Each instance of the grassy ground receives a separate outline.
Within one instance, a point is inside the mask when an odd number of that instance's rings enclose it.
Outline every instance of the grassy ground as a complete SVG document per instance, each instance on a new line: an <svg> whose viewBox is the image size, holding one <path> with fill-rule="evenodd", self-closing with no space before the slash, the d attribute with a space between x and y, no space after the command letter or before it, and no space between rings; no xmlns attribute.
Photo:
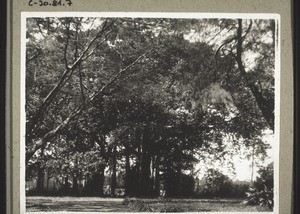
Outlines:
<svg viewBox="0 0 300 214"><path fill-rule="evenodd" d="M263 211L265 212L272 211L267 208L256 206L246 206L242 204L240 200L221 199L217 200L193 199L131 199L109 198L85 197L37 197L31 196L26 198L26 212L35 212L36 214L40 212L59 212L63 211L74 212L221 212L252 212Z"/></svg>

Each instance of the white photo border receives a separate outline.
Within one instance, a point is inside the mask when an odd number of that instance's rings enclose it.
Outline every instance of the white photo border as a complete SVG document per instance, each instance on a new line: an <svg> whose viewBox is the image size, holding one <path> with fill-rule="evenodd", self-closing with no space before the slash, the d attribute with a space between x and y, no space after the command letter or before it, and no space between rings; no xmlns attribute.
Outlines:
<svg viewBox="0 0 300 214"><path fill-rule="evenodd" d="M269 213L278 214L279 212L279 161L280 153L279 149L280 145L280 100L281 92L280 88L281 72L281 45L280 14L274 13L209 13L171 12L21 12L21 52L20 85L20 188L20 214L29 213L33 214L37 212L26 212L25 178L25 172L26 168L25 163L25 137L26 133L25 126L26 117L25 106L26 101L25 98L26 57L26 18L33 18L58 17L112 17L142 18L152 18L197 19L205 18L210 19L216 18L217 19L265 19L275 19L275 41L277 41L275 44L275 72L274 76L275 80L275 118L274 137L275 141L274 150L275 155L274 158L274 207L272 212L243 212L243 214L259 213L264 214L271 214ZM78 214L78 212L44 212L50 214L65 213L70 214L74 213ZM209 212L209 214L235 213L239 212ZM100 212L84 212L84 214L95 214ZM193 212L185 212L189 214Z"/></svg>

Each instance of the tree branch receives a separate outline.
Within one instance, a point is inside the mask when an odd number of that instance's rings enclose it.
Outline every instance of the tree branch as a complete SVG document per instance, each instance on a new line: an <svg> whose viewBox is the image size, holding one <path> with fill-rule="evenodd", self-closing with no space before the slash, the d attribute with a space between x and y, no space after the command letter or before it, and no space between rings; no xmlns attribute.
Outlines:
<svg viewBox="0 0 300 214"><path fill-rule="evenodd" d="M98 43L96 45L93 49L92 51L91 51L87 54L86 55L82 60L83 61L87 60L89 57L95 53L95 49L96 51L104 41L105 42L107 39L106 38L102 40ZM105 37L110 33L111 33L112 30L110 30L103 36Z"/></svg>
<svg viewBox="0 0 300 214"><path fill-rule="evenodd" d="M244 35L243 37L242 35L242 41L243 41L250 31L252 27L253 22L252 21L251 19L250 22L250 23L247 29L245 34Z"/></svg>
<svg viewBox="0 0 300 214"><path fill-rule="evenodd" d="M87 46L80 54L78 58L72 65L67 67L56 86L52 89L43 101L42 103L36 112L34 117L32 119L31 117L31 122L29 127L32 133L35 128L38 122L38 121L42 119L42 116L46 109L51 103L60 90L71 77L74 71L81 62L83 58L88 51L92 45L98 38L102 36L105 30L113 24L111 23L108 27L107 24L107 20L106 20L103 25L103 26L99 32L93 38Z"/></svg>
<svg viewBox="0 0 300 214"><path fill-rule="evenodd" d="M79 23L83 19L80 19L78 23L78 20L76 23L76 27L75 44L75 51L74 56L75 60L76 60L78 56L77 57L78 53L78 45L79 41L78 37ZM83 87L83 81L82 76L81 67L79 64L78 68L79 78L80 89L81 93L82 101L85 102L85 97Z"/></svg>
<svg viewBox="0 0 300 214"><path fill-rule="evenodd" d="M70 23L69 23L66 30L67 30L67 34L66 43L64 49L64 53L63 57L64 55L65 69L68 69L68 66L67 53L69 43L70 35Z"/></svg>
<svg viewBox="0 0 300 214"><path fill-rule="evenodd" d="M46 37L42 31L42 30L38 21L38 19L35 19L36 23L38 27L39 31L44 38L46 38Z"/></svg>
<svg viewBox="0 0 300 214"><path fill-rule="evenodd" d="M253 95L257 103L258 107L261 111L262 115L266 121L269 126L269 128L273 130L274 132L274 115L273 111L274 109L270 106L268 105L266 100L261 93L258 88L249 77L242 62L242 53L243 49L242 48L242 44L244 39L242 35L242 27L243 29L242 20L240 19L238 20L237 39L237 47L236 60L240 71L245 80L246 84L249 88ZM249 26L247 31L249 32L251 26ZM243 36L245 37L247 33Z"/></svg>
<svg viewBox="0 0 300 214"><path fill-rule="evenodd" d="M90 92L95 93L90 89L86 86L86 85L82 84L84 88Z"/></svg>
<svg viewBox="0 0 300 214"><path fill-rule="evenodd" d="M215 58L216 58L220 50L226 45L237 39L237 37L232 37L234 38L230 38L225 41L217 50L215 54Z"/></svg>
<svg viewBox="0 0 300 214"><path fill-rule="evenodd" d="M32 148L27 150L26 153L26 164L28 163L30 159L35 153L38 150L46 143L55 136L73 120L78 116L80 115L87 105L93 102L95 98L101 95L103 96L104 95L104 91L109 87L123 74L133 66L141 59L144 57L154 49L151 49L141 55L129 65L119 71L115 76L110 79L110 81L97 92L91 95L87 101L80 106L72 113L61 123L55 128L51 130L43 136L43 137L36 141Z"/></svg>
<svg viewBox="0 0 300 214"><path fill-rule="evenodd" d="M31 61L38 57L42 52L43 51L39 48L37 48L37 53L33 56L29 58L26 57L26 65Z"/></svg>

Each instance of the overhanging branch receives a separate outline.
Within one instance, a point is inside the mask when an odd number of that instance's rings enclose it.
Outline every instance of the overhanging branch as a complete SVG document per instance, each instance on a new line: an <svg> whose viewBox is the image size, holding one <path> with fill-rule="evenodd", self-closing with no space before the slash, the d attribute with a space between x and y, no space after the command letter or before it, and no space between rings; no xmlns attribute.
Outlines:
<svg viewBox="0 0 300 214"><path fill-rule="evenodd" d="M243 46L243 41L245 37L251 29L252 23L250 24L246 33L243 37L242 35L242 31L243 27L241 18L238 20L237 39L237 47L236 60L240 71L245 80L246 84L249 88L255 99L258 106L262 114L262 115L269 126L270 129L274 131L274 115L272 106L269 106L267 101L263 96L262 92L259 89L248 76L242 61L242 55L243 49L242 44Z"/></svg>
<svg viewBox="0 0 300 214"><path fill-rule="evenodd" d="M154 49L151 49L141 55L129 65L119 71L115 76L111 78L109 82L105 85L97 92L91 95L86 102L85 102L71 113L68 117L55 128L46 133L43 137L36 141L32 148L27 150L26 153L26 165L30 159L35 153L38 150L46 143L55 136L73 120L82 113L86 106L93 102L96 97L103 96L106 89L110 87L113 83L119 79L122 74L123 74L133 66L139 61L153 50Z"/></svg>
<svg viewBox="0 0 300 214"><path fill-rule="evenodd" d="M42 120L43 116L43 114L48 106L49 106L58 93L61 89L71 77L74 71L78 66L84 59L84 57L87 53L93 44L98 38L102 36L105 31L113 24L111 23L108 27L107 24L107 20L106 20L103 25L103 26L99 32L93 38L87 46L79 55L79 56L75 62L70 66L66 66L66 70L63 73L60 79L56 85L49 93L44 99L42 103L36 112L34 117L31 120L29 128L32 133L36 127L37 123Z"/></svg>

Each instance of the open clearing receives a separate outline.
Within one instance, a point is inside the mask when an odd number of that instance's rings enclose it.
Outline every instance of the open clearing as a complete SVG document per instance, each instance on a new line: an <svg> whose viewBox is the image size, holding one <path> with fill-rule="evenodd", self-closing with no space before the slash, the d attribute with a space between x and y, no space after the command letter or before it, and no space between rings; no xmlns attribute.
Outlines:
<svg viewBox="0 0 300 214"><path fill-rule="evenodd" d="M151 211L156 212L221 212L219 211L228 212L268 212L272 211L268 208L257 206L246 206L241 203L241 200L225 199L141 199L133 200L133 203L124 204L122 198L109 198L87 197L39 197L31 196L26 198L26 211L34 213L49 212L61 212L65 211L72 212L138 212L140 211L147 212Z"/></svg>

